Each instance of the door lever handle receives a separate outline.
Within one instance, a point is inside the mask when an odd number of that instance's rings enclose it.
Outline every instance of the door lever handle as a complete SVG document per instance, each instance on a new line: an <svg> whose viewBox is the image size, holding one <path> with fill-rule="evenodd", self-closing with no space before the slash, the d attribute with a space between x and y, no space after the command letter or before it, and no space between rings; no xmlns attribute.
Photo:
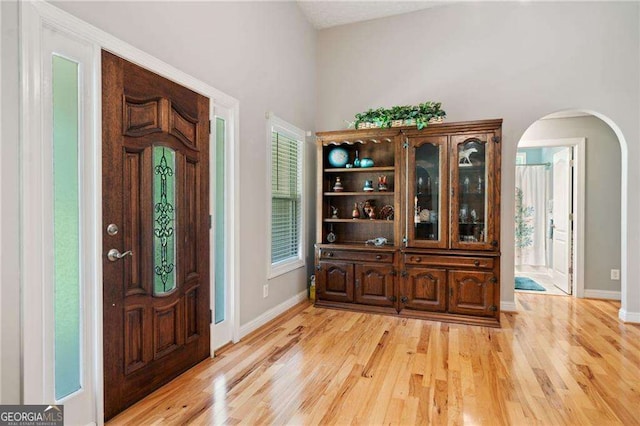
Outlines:
<svg viewBox="0 0 640 426"><path fill-rule="evenodd" d="M107 257L111 262L114 262L118 260L123 258L128 255L133 256L133 254L131 250L125 251L124 253L120 253L118 249L112 248L114 249L109 250Z"/></svg>

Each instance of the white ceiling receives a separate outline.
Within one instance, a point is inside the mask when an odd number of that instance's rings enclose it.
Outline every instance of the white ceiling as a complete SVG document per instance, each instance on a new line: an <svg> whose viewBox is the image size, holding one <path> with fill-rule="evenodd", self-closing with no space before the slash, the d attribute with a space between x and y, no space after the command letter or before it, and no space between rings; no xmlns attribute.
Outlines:
<svg viewBox="0 0 640 426"><path fill-rule="evenodd" d="M358 1L324 0L297 0L302 11L315 28L322 29L345 24L364 21L411 12L436 6L452 2L424 0L416 1Z"/></svg>

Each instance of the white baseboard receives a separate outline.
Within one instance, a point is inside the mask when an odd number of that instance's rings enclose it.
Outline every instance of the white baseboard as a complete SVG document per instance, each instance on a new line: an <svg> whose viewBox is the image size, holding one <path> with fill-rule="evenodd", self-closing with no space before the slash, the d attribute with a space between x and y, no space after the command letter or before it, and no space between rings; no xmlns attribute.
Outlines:
<svg viewBox="0 0 640 426"><path fill-rule="evenodd" d="M621 300L621 291L592 290L594 289L584 289L583 297L586 298L600 299L617 300Z"/></svg>
<svg viewBox="0 0 640 426"><path fill-rule="evenodd" d="M240 339L267 323L297 304L307 299L307 290L304 290L291 298L272 308L256 318L240 327Z"/></svg>
<svg viewBox="0 0 640 426"><path fill-rule="evenodd" d="M515 312L517 311L517 307L515 301L501 301L500 303L501 311L505 312Z"/></svg>
<svg viewBox="0 0 640 426"><path fill-rule="evenodd" d="M619 312L619 319L626 323L640 323L640 312L628 312L624 309L620 309Z"/></svg>

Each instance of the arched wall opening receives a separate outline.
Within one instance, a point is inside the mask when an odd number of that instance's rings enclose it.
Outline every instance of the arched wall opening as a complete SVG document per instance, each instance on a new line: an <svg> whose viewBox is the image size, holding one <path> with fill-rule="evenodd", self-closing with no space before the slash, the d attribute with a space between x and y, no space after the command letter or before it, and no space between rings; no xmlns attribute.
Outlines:
<svg viewBox="0 0 640 426"><path fill-rule="evenodd" d="M628 269L628 236L629 232L628 213L628 166L629 160L627 142L619 126L607 116L592 110L575 109L555 112L544 116L530 124L520 137L519 143L525 138L530 129L536 125L540 120L556 117L589 116L595 117L605 123L615 135L619 144L620 150L620 161L619 165L620 181L620 257L619 261L620 269L620 292L621 304L620 319L625 319L625 309L627 305L629 277ZM515 227L515 213L513 210L508 218L508 226ZM514 167L516 163L517 149L516 149L511 160L510 167ZM513 283L503 280L503 285L513 287ZM509 272L516 272L513 264L509 266ZM589 292L585 295L589 298ZM597 141L592 141L592 143L597 143Z"/></svg>

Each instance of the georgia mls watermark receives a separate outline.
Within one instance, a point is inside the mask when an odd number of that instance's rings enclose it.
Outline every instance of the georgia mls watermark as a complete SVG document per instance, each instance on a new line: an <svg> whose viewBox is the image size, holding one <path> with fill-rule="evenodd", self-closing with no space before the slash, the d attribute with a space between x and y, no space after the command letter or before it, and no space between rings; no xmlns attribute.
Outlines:
<svg viewBox="0 0 640 426"><path fill-rule="evenodd" d="M0 405L0 426L64 426L64 405Z"/></svg>

